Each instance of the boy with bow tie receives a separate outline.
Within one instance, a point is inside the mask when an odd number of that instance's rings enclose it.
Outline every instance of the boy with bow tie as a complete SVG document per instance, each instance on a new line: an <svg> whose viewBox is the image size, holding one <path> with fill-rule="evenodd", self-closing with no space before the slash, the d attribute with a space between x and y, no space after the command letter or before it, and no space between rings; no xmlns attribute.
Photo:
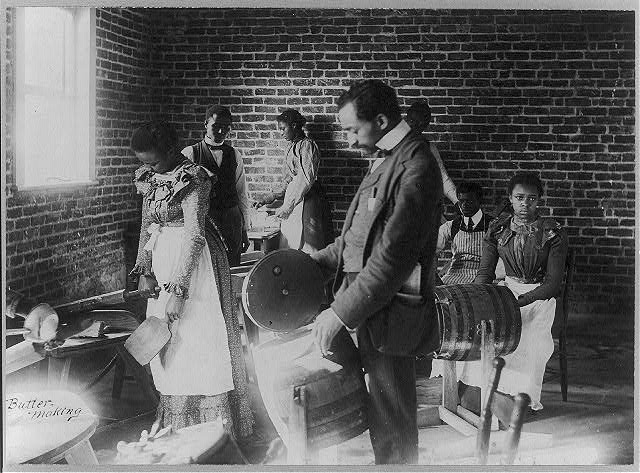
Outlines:
<svg viewBox="0 0 640 473"><path fill-rule="evenodd" d="M227 144L225 140L231 128L232 116L228 108L217 105L209 107L206 111L204 126L206 131L203 140L182 150L182 154L196 163L204 167L212 176L212 188L210 198L209 214L222 234L227 246L227 254L230 266L238 266L240 262L240 254L248 248L249 244L247 233L247 229L249 225L249 205L246 190L246 181L242 157L238 150Z"/></svg>
<svg viewBox="0 0 640 473"><path fill-rule="evenodd" d="M458 204L461 214L452 220L441 225L439 230L437 250L443 250L447 242L451 242L452 257L448 268L445 274L441 276L443 284L458 284L471 283L474 279L480 266L483 238L489 224L493 217L481 210L481 201L483 190L481 186L474 182L462 182L457 190Z"/></svg>

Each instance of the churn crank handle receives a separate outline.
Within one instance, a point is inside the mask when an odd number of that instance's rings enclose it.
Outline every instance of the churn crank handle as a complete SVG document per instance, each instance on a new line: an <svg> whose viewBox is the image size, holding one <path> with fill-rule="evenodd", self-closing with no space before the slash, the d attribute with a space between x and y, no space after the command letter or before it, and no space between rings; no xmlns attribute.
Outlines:
<svg viewBox="0 0 640 473"><path fill-rule="evenodd" d="M530 402L530 396L525 393L518 393L514 399L514 405L507 433L506 444L505 464L512 465L514 462L517 451L525 415L525 411Z"/></svg>
<svg viewBox="0 0 640 473"><path fill-rule="evenodd" d="M493 368L490 375L487 387L487 394L484 401L479 422L479 430L476 443L476 454L479 464L483 465L487 464L492 417L491 406L493 400L494 394L497 389L501 372L505 362L503 358L498 357L493 360Z"/></svg>

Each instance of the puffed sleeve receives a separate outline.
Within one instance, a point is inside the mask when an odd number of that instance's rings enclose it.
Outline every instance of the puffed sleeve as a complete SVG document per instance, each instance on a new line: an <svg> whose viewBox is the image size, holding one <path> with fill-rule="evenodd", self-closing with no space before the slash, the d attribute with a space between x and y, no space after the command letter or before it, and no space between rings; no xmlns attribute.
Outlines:
<svg viewBox="0 0 640 473"><path fill-rule="evenodd" d="M492 284L495 278L495 271L499 256L497 246L497 232L500 230L495 220L491 222L491 223L483 239L482 252L480 267L473 283Z"/></svg>
<svg viewBox="0 0 640 473"><path fill-rule="evenodd" d="M205 220L209 206L209 198L211 183L204 169L197 166L190 183L182 191L181 205L184 218L184 237L178 267L170 282L165 285L165 289L186 298L189 290L191 276L202 251L206 244L205 233Z"/></svg>
<svg viewBox="0 0 640 473"><path fill-rule="evenodd" d="M143 195L141 219L141 224L138 249L135 266L129 274L138 276L143 275L152 275L152 253L144 248L150 237L148 230L152 222L149 210L148 198L146 194L149 184L146 180L152 172L145 165L136 171L134 182L138 193Z"/></svg>
<svg viewBox="0 0 640 473"><path fill-rule="evenodd" d="M290 211L299 203L303 200L305 195L316 181L320 158L319 150L315 142L310 139L304 139L296 143L293 148L296 170L297 172L287 187L284 198L283 209Z"/></svg>

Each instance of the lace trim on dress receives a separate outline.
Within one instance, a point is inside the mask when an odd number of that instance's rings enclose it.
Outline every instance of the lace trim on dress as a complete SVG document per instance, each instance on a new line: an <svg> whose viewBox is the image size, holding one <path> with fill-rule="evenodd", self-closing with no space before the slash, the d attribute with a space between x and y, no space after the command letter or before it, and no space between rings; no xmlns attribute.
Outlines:
<svg viewBox="0 0 640 473"><path fill-rule="evenodd" d="M188 299L188 289L185 287L175 283L171 282L170 283L166 283L162 286L167 292L174 293L178 297L184 299Z"/></svg>

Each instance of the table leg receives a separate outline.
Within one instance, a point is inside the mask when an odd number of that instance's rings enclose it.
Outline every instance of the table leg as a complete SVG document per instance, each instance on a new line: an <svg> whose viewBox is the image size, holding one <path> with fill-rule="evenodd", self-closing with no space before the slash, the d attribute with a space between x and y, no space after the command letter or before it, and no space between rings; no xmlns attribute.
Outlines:
<svg viewBox="0 0 640 473"><path fill-rule="evenodd" d="M294 386L290 402L290 409L288 427L289 444L287 446L287 463L290 465L306 465L308 460L307 443L307 419L306 390L305 386Z"/></svg>
<svg viewBox="0 0 640 473"><path fill-rule="evenodd" d="M458 390L458 383L456 369L456 361L443 360L443 373L442 377L443 381L442 387L443 391L442 398L442 405L450 411L455 412L459 403Z"/></svg>
<svg viewBox="0 0 640 473"><path fill-rule="evenodd" d="M129 353L122 344L117 347L117 352L123 360L126 366L126 368L134 377L147 398L157 404L159 401L159 396L154 387L152 379L146 371L144 367L139 364Z"/></svg>
<svg viewBox="0 0 640 473"><path fill-rule="evenodd" d="M48 387L56 387L65 388L67 384L70 369L71 359L69 358L62 358L48 357Z"/></svg>
<svg viewBox="0 0 640 473"><path fill-rule="evenodd" d="M99 465L97 458L89 440L88 439L81 442L67 451L64 456L68 464L73 465Z"/></svg>
<svg viewBox="0 0 640 473"><path fill-rule="evenodd" d="M124 381L126 372L126 366L124 361L120 355L118 354L116 361L115 369L114 374L114 379L112 389L112 398L120 399Z"/></svg>

